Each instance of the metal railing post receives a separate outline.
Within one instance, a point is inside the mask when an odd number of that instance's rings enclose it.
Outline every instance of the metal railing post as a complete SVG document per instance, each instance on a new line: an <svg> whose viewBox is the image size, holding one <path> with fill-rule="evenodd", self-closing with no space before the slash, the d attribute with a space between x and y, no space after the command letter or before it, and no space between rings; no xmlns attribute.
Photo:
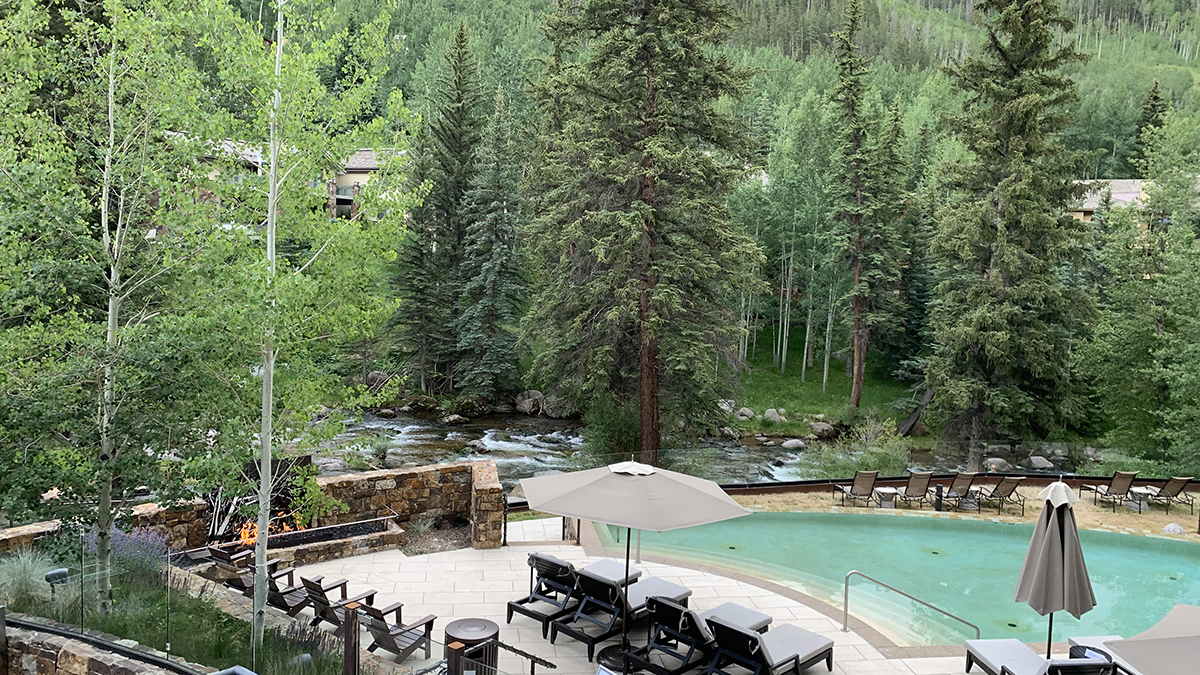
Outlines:
<svg viewBox="0 0 1200 675"><path fill-rule="evenodd" d="M344 648L343 671L344 675L359 675L359 650L360 634L357 610L360 605L356 601L344 605L345 614L343 627L345 639Z"/></svg>
<svg viewBox="0 0 1200 675"><path fill-rule="evenodd" d="M7 628L6 627L6 607L0 604L0 675L9 675L8 658Z"/></svg>

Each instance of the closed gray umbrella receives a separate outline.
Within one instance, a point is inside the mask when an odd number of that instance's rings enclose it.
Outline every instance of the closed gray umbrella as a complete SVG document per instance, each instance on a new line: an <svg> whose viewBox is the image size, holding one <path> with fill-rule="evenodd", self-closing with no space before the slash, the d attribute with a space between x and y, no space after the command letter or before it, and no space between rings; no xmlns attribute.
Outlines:
<svg viewBox="0 0 1200 675"><path fill-rule="evenodd" d="M1069 487L1060 481L1051 484L1038 495L1046 503L1036 526L1017 584L1015 598L1019 602L1025 602L1041 615L1050 614L1048 634L1047 655L1049 659L1053 627L1053 612L1066 611L1078 618L1095 607L1096 603L1080 544L1072 506L1079 499Z"/></svg>
<svg viewBox="0 0 1200 675"><path fill-rule="evenodd" d="M1177 675L1196 671L1200 663L1200 607L1178 604L1154 626L1139 635L1126 639L1109 641L1104 644L1143 675Z"/></svg>
<svg viewBox="0 0 1200 675"><path fill-rule="evenodd" d="M628 578L630 551L630 529L661 532L731 519L752 513L732 499L714 482L634 462L624 462L591 470L522 479L521 484L530 509L627 528L626 545L626 578ZM628 616L622 619L622 650L627 651Z"/></svg>

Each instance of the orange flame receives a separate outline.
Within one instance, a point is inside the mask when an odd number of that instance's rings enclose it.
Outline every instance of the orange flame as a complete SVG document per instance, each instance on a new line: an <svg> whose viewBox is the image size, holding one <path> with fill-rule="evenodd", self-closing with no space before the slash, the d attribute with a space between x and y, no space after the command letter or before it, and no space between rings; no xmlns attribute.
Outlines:
<svg viewBox="0 0 1200 675"><path fill-rule="evenodd" d="M283 533L306 529L297 519L294 523L294 526L286 521L287 514L280 512L277 517L269 524L268 533ZM253 547L257 540L258 530L257 523L253 522L247 522L242 525L238 531L238 543L246 548Z"/></svg>

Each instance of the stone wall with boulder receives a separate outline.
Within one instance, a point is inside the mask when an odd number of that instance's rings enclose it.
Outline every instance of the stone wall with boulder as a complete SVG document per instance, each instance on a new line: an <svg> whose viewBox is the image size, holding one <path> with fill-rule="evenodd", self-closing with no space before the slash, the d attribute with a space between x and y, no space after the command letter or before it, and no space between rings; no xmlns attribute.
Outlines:
<svg viewBox="0 0 1200 675"><path fill-rule="evenodd" d="M9 626L5 627L7 646L7 669L0 662L0 671L9 675L176 675L176 671L132 657L106 650L80 639L75 639L47 632ZM165 653L130 643L132 649L150 652L162 658L171 658L191 670L203 673L214 673L216 669L184 662L177 658L168 657Z"/></svg>

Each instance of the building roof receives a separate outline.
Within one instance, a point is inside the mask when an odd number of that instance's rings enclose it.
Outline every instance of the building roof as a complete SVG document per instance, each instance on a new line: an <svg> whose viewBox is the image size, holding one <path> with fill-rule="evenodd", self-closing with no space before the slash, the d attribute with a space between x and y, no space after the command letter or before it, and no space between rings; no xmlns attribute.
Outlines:
<svg viewBox="0 0 1200 675"><path fill-rule="evenodd" d="M347 161L344 167L344 171L349 172L373 171L380 168L373 149L368 148L357 150Z"/></svg>
<svg viewBox="0 0 1200 675"><path fill-rule="evenodd" d="M1143 187L1144 181L1140 179L1101 179L1099 180L1080 181L1088 186L1089 190L1084 196L1082 204L1072 210L1092 212L1097 209L1106 189L1110 189L1112 193L1112 202L1114 206L1127 206L1135 204L1139 201L1143 193Z"/></svg>

